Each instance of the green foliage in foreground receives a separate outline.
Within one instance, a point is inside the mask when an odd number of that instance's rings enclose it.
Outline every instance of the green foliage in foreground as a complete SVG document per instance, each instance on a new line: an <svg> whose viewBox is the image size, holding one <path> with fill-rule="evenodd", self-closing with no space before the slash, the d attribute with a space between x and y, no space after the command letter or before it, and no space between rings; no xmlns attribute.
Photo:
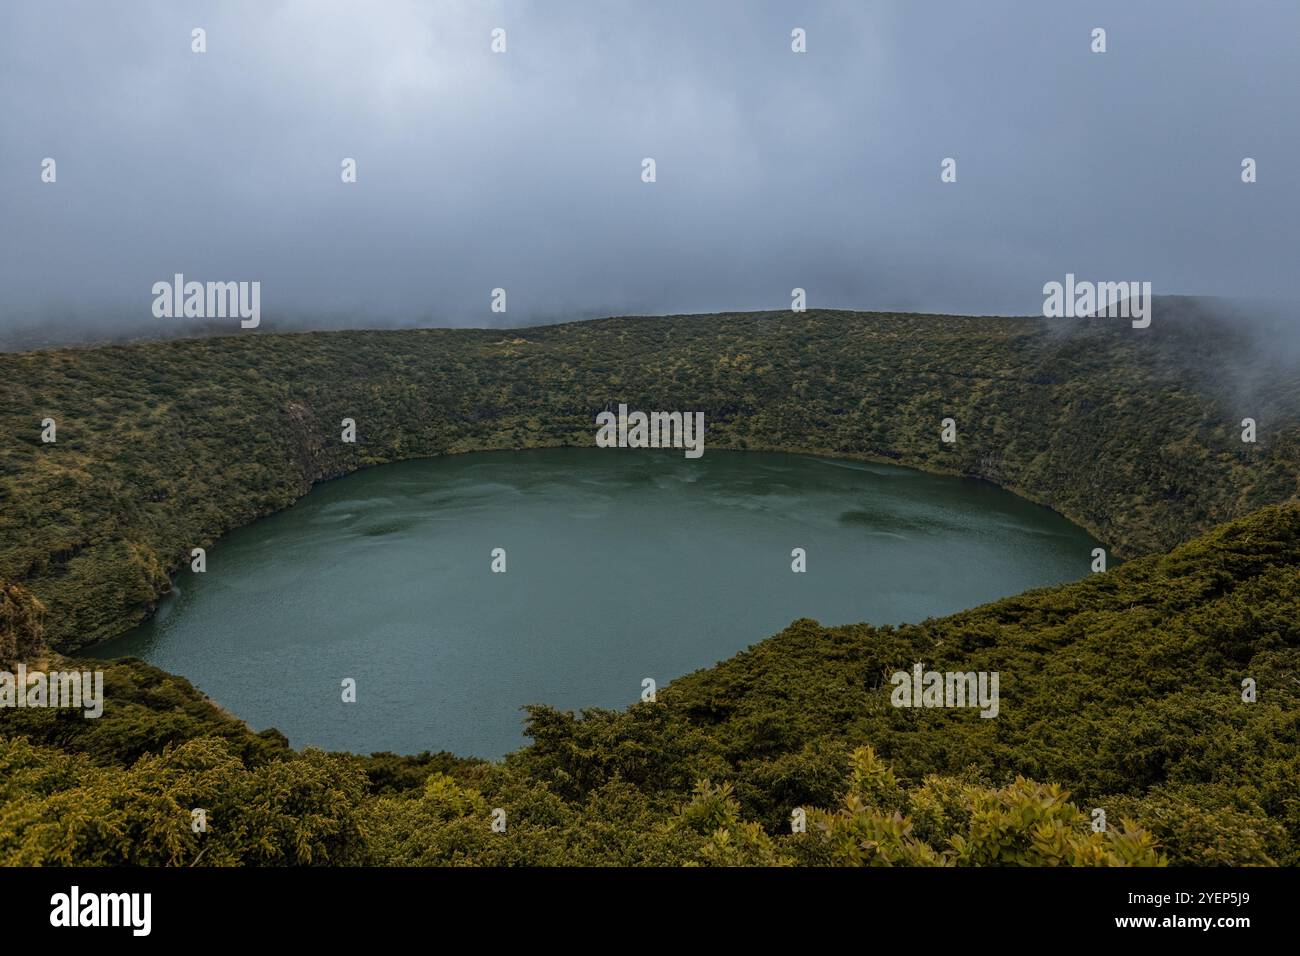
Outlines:
<svg viewBox="0 0 1300 956"><path fill-rule="evenodd" d="M683 677L627 712L530 709L530 744L498 764L441 755L295 753L275 730L256 734L181 680L135 660L107 665L103 718L45 710L0 710L0 863L394 864L1221 865L1300 865L1300 506L1259 507L1295 499L1300 468L1300 382L1246 327L1219 323L1185 304L1157 311L1152 328L1136 334L1124 323L832 313L619 319L532 329L261 335L0 356L0 660L57 667L63 650L116 634L148 613L189 549L292 502L320 479L403 458L498 448L591 444L595 412L612 405L705 411L710 447L780 449L869 458L991 479L1084 523L1120 554L1152 554L1077 584L1027 593L950 617L897 627L825 627L806 619L718 666ZM928 669L1000 673L1001 713L891 708L888 677L920 660ZM337 441L342 417L358 421L357 445ZM961 440L941 444L937 423L955 417ZM40 420L58 421L58 443L39 442ZM1258 444L1239 440L1244 416L1259 422ZM189 829L194 807L209 812L206 835ZM807 833L789 832L793 808L807 810ZM1243 678L1257 682L1258 702L1241 701ZM1106 811L1106 834L1089 829L1094 809ZM507 832L491 832L493 809L506 811Z"/></svg>
<svg viewBox="0 0 1300 956"><path fill-rule="evenodd" d="M413 757L293 752L276 733L253 734L179 679L133 660L110 665L104 717L26 710L0 711L0 863L552 865L1297 865L1300 851L1300 505L1263 509L1162 555L1142 558L1075 584L1035 591L945 618L899 627L824 627L806 619L730 660L675 681L652 704L574 715L536 706L528 724L533 743L496 764L429 754ZM1001 676L1000 716L986 720L973 711L890 707L887 675L916 661L938 670L997 670ZM208 809L209 833L190 832L193 807ZM793 808L807 810L807 833L790 833ZM1089 825L1094 808L1105 809L1109 829L1094 834ZM1240 682L1249 676L1258 684L1258 701L1243 702ZM491 832L492 809L506 811L507 832Z"/></svg>
<svg viewBox="0 0 1300 956"><path fill-rule="evenodd" d="M490 802L481 792L435 771L413 795L368 797L362 769L350 758L312 750L250 770L233 753L228 741L205 736L141 759L127 769L98 767L83 759L33 746L24 739L0 741L0 863L7 865L340 865L370 863L410 865L600 864L921 866L992 865L1163 866L1152 836L1126 820L1122 829L1091 833L1087 815L1067 801L1063 790L1020 779L1000 790L933 775L912 791L903 790L869 747L852 754L852 779L837 811L810 810L806 832L773 836L744 816L730 786L702 782L676 811L656 817L634 791L610 786L585 804L569 805L541 787L522 789L504 784L519 820L505 833L489 832ZM192 832L190 809L205 808L210 829L199 837Z"/></svg>

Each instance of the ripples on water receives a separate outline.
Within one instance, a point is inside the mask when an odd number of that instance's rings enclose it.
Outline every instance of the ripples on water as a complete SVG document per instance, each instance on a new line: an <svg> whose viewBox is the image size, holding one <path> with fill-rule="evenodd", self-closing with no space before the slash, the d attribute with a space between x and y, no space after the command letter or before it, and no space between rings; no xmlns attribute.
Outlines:
<svg viewBox="0 0 1300 956"><path fill-rule="evenodd" d="M644 676L660 684L729 656L804 616L833 623L920 621L1035 587L1079 578L1088 572L1094 539L1060 517L985 483L879 465L778 454L709 451L699 460L651 450L554 449L483 453L384 466L324 484L289 509L235 532L209 549L207 574L182 573L155 618L131 633L88 652L100 657L137 656L185 677L257 729L275 725L294 743L361 752L443 750L494 758L523 744L521 704L541 701L564 708L623 707L638 699ZM358 703L341 703L340 680L357 679ZM507 549L508 573L490 573L491 550ZM793 547L808 550L808 573L790 572Z"/></svg>

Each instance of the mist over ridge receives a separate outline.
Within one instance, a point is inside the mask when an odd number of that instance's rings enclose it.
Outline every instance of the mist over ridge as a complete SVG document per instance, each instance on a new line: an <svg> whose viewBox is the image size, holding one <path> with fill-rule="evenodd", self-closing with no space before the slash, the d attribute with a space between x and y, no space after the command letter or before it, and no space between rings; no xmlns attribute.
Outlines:
<svg viewBox="0 0 1300 956"><path fill-rule="evenodd" d="M1110 2L1064 11L1017 0L945 7L939 16L914 3L819 2L793 10L779 3L637 4L386 3L360 16L345 3L109 5L69 0L0 9L0 348L178 334L149 313L151 283L180 272L200 280L259 280L269 328L534 325L592 317L784 310L795 287L807 290L808 308L959 314L1036 314L1044 282L1072 273L1091 279L1151 281L1155 293L1294 299L1292 259L1300 241L1300 191L1285 165L1300 149L1300 131L1287 117L1300 74L1289 40L1300 28L1295 7ZM1259 162L1258 182L1242 184L1238 166L1247 155ZM494 55L488 41L493 28L508 30L508 52ZM1108 29L1108 52L1089 52L1089 30ZM791 28L807 31L807 53L791 53ZM494 288L509 290L508 312L490 311ZM43 158L58 160L57 183L40 181ZM356 159L357 182L340 183L342 159ZM191 52L190 31L207 30L207 52ZM940 162L956 159L957 181L941 183ZM655 183L639 178L644 157L657 160Z"/></svg>

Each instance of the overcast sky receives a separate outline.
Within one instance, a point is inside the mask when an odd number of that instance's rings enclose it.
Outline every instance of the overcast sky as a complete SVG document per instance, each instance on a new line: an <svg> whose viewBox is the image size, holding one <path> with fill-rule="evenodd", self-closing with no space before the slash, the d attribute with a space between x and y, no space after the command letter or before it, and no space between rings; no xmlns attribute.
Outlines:
<svg viewBox="0 0 1300 956"><path fill-rule="evenodd" d="M985 313L1040 312L1043 283L1072 271L1081 278L1151 280L1155 292L1292 297L1300 235L1299 4L1292 2L979 2L924 0L789 3L431 0L427 2L52 2L0 4L0 333L31 325L178 323L152 317L152 284L179 272L198 280L260 280L264 321L305 316L326 324L500 325L603 315L789 308L791 287L806 287L809 307ZM507 289L508 314L489 312L492 288ZM1258 160L1258 183L1241 183L1242 157ZM358 183L340 182L343 158L357 159ZM207 53L191 53L191 28L207 30ZM1108 52L1090 52L1092 28L1106 28ZM807 54L791 53L792 28L807 30ZM944 157L957 159L957 183L939 181ZM57 183L41 183L43 158L57 160ZM641 182L642 158L656 159L657 183ZM489 50L494 27L506 29L507 53Z"/></svg>

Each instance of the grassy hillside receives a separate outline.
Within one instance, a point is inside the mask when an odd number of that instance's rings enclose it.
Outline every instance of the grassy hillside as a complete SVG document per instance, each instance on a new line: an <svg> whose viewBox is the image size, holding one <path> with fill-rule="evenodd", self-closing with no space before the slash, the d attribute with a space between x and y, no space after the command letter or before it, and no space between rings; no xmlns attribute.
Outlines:
<svg viewBox="0 0 1300 956"><path fill-rule="evenodd" d="M575 715L534 707L529 746L494 764L442 755L361 757L289 750L274 731L256 736L177 679L135 660L109 666L105 715L97 720L51 710L0 710L0 863L667 864L1300 864L1300 505L1262 509L1163 555L1144 557L1075 584L1032 592L941 619L896 628L824 627L806 619L721 665L675 680L653 704ZM919 660L936 669L990 669L1001 673L1001 713L989 720L970 710L902 710L890 706L886 674ZM35 644L33 614L4 615L9 642ZM211 827L202 837L189 830L192 807L208 809ZM808 832L793 835L787 822L794 806L808 810ZM1107 832L1094 834L1089 824L1097 807L1107 812ZM506 833L491 832L492 809L506 811ZM1258 701L1242 701L1241 680L1256 680Z"/></svg>
<svg viewBox="0 0 1300 956"><path fill-rule="evenodd" d="M0 356L0 583L19 584L47 605L46 639L67 650L117 634L147 614L190 549L293 501L319 480L402 458L493 448L594 444L594 414L621 401L640 408L705 411L709 447L796 450L870 458L991 479L1084 524L1121 556L1160 551L1218 523L1296 496L1300 462L1300 386L1294 373L1280 373L1268 342L1183 303L1166 303L1146 331L1125 323L822 312L614 319L532 329L266 334ZM1244 416L1259 422L1258 444L1239 440ZM940 421L957 421L957 444L940 442ZM357 421L357 444L339 441L344 417ZM40 422L57 421L57 443L42 444Z"/></svg>

